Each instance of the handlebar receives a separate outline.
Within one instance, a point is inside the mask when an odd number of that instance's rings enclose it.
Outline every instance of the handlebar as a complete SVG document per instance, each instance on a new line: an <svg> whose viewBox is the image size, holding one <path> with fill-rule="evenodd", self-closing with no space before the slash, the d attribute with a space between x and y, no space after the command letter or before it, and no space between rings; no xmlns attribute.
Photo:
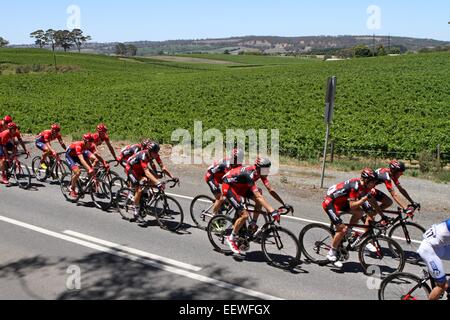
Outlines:
<svg viewBox="0 0 450 320"><path fill-rule="evenodd" d="M178 185L179 186L180 186L180 182L179 180L171 179L169 180L164 181L161 183L165 184L169 184L172 183L172 185L169 185L169 188L173 189L174 187Z"/></svg>
<svg viewBox="0 0 450 320"><path fill-rule="evenodd" d="M287 208L289 207L283 206L279 208L278 211L282 216L290 214L293 216L294 215L294 211L295 211L293 207Z"/></svg>

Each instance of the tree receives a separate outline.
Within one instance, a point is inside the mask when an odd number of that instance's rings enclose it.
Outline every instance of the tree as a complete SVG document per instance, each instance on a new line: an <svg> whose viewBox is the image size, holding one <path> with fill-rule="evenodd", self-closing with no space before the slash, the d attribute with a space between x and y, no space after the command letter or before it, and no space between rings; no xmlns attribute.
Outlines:
<svg viewBox="0 0 450 320"><path fill-rule="evenodd" d="M78 29L74 29L73 31L72 29L71 35L73 42L76 46L79 52L81 52L81 46L88 41L92 40L93 39L89 36L86 36L84 35L82 30Z"/></svg>
<svg viewBox="0 0 450 320"><path fill-rule="evenodd" d="M372 55L371 51L369 47L365 45L358 45L354 47L353 48L354 56L357 57L368 57Z"/></svg>
<svg viewBox="0 0 450 320"><path fill-rule="evenodd" d="M9 43L7 40L1 37L0 38L0 48L7 46Z"/></svg>
<svg viewBox="0 0 450 320"><path fill-rule="evenodd" d="M41 49L47 44L48 40L46 37L46 33L42 30L39 30L32 32L30 35L31 38L35 38L35 44L38 45Z"/></svg>
<svg viewBox="0 0 450 320"><path fill-rule="evenodd" d="M376 50L377 56L386 56L387 54L385 47L383 45L379 45L377 48L377 52Z"/></svg>
<svg viewBox="0 0 450 320"><path fill-rule="evenodd" d="M137 50L138 50L136 46L130 44L126 46L126 55L129 56L136 56L137 54Z"/></svg>
<svg viewBox="0 0 450 320"><path fill-rule="evenodd" d="M225 55L229 55L230 53L230 52L227 48L224 52Z"/></svg>
<svg viewBox="0 0 450 320"><path fill-rule="evenodd" d="M390 50L390 54L400 54L401 52L400 48L396 47L395 47Z"/></svg>
<svg viewBox="0 0 450 320"><path fill-rule="evenodd" d="M45 33L45 38L48 45L49 43L52 47L52 50L54 53L56 44L55 37L56 31L52 29L48 29Z"/></svg>
<svg viewBox="0 0 450 320"><path fill-rule="evenodd" d="M63 48L66 53L68 49L69 49L74 45L74 41L72 37L72 33L70 31L66 30L60 30L56 31L54 36L55 40L55 44Z"/></svg>
<svg viewBox="0 0 450 320"><path fill-rule="evenodd" d="M125 56L127 51L127 47L122 43L118 43L115 47L115 51L116 55L123 56Z"/></svg>

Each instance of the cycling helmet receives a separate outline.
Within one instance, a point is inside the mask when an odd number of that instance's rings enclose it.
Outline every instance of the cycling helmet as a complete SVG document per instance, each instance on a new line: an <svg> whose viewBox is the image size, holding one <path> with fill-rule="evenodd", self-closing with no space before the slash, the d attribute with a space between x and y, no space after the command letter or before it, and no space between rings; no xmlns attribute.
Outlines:
<svg viewBox="0 0 450 320"><path fill-rule="evenodd" d="M242 165L244 161L245 155L244 151L241 149L236 148L232 150L231 157L233 161L232 165Z"/></svg>
<svg viewBox="0 0 450 320"><path fill-rule="evenodd" d="M377 180L378 177L376 173L373 169L369 168L365 168L362 172L361 174L361 178L364 180L369 181L373 181Z"/></svg>
<svg viewBox="0 0 450 320"><path fill-rule="evenodd" d="M3 120L5 124L8 124L12 122L13 120L11 116L7 115L8 116L5 116Z"/></svg>
<svg viewBox="0 0 450 320"><path fill-rule="evenodd" d="M108 129L107 128L104 124L99 124L97 127L97 132L100 133L107 133Z"/></svg>
<svg viewBox="0 0 450 320"><path fill-rule="evenodd" d="M160 150L160 146L157 142L151 141L149 145L148 144L147 149L151 152L153 152L158 153Z"/></svg>
<svg viewBox="0 0 450 320"><path fill-rule="evenodd" d="M146 139L141 142L142 149L147 150L145 149L149 149L150 145L151 147L152 141L150 140Z"/></svg>
<svg viewBox="0 0 450 320"><path fill-rule="evenodd" d="M54 133L59 133L61 131L61 127L57 124L53 124L51 127L51 131Z"/></svg>
<svg viewBox="0 0 450 320"><path fill-rule="evenodd" d="M10 122L7 127L9 130L17 129L17 127L16 123L12 122Z"/></svg>
<svg viewBox="0 0 450 320"><path fill-rule="evenodd" d="M398 160L394 160L390 162L389 167L393 172L404 172L406 171L406 167L404 163L402 162L396 161Z"/></svg>
<svg viewBox="0 0 450 320"><path fill-rule="evenodd" d="M86 142L93 142L94 140L93 135L90 133L83 135L83 141Z"/></svg>
<svg viewBox="0 0 450 320"><path fill-rule="evenodd" d="M271 161L269 159L265 158L260 158L258 157L255 163L255 166L258 168L270 168L272 165Z"/></svg>

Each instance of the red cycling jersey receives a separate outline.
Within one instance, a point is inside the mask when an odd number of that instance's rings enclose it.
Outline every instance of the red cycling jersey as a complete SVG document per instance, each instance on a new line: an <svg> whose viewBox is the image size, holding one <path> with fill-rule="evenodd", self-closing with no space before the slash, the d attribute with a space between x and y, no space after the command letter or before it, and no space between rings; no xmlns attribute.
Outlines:
<svg viewBox="0 0 450 320"><path fill-rule="evenodd" d="M99 134L99 143L97 144L98 146L103 144L103 142L107 142L107 144L110 140L109 136L106 134Z"/></svg>
<svg viewBox="0 0 450 320"><path fill-rule="evenodd" d="M119 162L126 162L133 156L139 152L142 151L142 145L140 144L136 144L134 145L128 146L122 149L118 159Z"/></svg>
<svg viewBox="0 0 450 320"><path fill-rule="evenodd" d="M209 167L205 176L205 181L208 182L212 180L217 184L222 184L222 181L225 174L229 172L232 168L231 164L231 160L228 158L226 158L219 162L215 160L214 164Z"/></svg>
<svg viewBox="0 0 450 320"><path fill-rule="evenodd" d="M336 209L346 209L348 204L348 200L354 201L366 196L367 195L372 192L373 193L375 189L368 189L361 185L361 179L356 178L343 182L331 187L328 191L324 203L328 204L333 203Z"/></svg>
<svg viewBox="0 0 450 320"><path fill-rule="evenodd" d="M0 123L0 133L6 130L7 130L7 124L3 121L5 120L1 120Z"/></svg>
<svg viewBox="0 0 450 320"><path fill-rule="evenodd" d="M46 130L42 132L36 137L37 142L38 141L44 143L48 143L55 140L61 140L62 138L61 134L53 135L51 130Z"/></svg>
<svg viewBox="0 0 450 320"><path fill-rule="evenodd" d="M78 141L80 142L75 142L70 145L68 149L68 150L70 157L77 157L84 154L83 153L83 152L89 150L83 141Z"/></svg>
<svg viewBox="0 0 450 320"><path fill-rule="evenodd" d="M238 195L244 197L248 195L249 191L254 193L259 191L256 182L260 179L266 187L270 187L269 181L266 177L262 177L258 172L256 166L252 166L248 167L242 167L233 169L224 175L223 180L223 192L225 196L230 188Z"/></svg>
<svg viewBox="0 0 450 320"><path fill-rule="evenodd" d="M12 136L9 130L6 130L0 133L0 145L3 146L7 145L10 141L11 143L13 139L16 138L20 141L21 140L21 136L19 131L17 130L13 137L13 134Z"/></svg>
<svg viewBox="0 0 450 320"><path fill-rule="evenodd" d="M147 166L151 163L152 159L149 154L147 150L146 150L139 152L133 156L127 161L127 165L126 170L128 174L131 170L139 177L140 177L144 175L144 170L149 167Z"/></svg>
<svg viewBox="0 0 450 320"><path fill-rule="evenodd" d="M399 186L400 184L399 180L394 178L390 169L388 168L383 168L376 170L378 177L377 185L383 184L384 183L388 191L390 192L394 190L394 185Z"/></svg>

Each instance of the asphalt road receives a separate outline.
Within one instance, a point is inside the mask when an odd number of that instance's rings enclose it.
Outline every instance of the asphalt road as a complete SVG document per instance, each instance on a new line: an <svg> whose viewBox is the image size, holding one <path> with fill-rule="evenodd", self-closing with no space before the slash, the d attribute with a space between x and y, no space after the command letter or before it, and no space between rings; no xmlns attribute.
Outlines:
<svg viewBox="0 0 450 320"><path fill-rule="evenodd" d="M145 228L122 220L117 212L102 212L92 206L88 198L77 205L65 201L58 186L34 181L32 189L27 191L14 187L6 188L0 185L0 299L219 299L232 300L255 299L324 300L330 299L347 300L377 300L377 292L373 279L364 275L354 252L341 271L330 266L318 266L304 262L291 272L281 270L267 265L258 245L254 244L244 260L220 254L214 251L204 231L194 228L189 213L191 198L199 194L209 194L209 190L200 178L183 177L183 172L175 169L182 179L182 187L169 190L179 201L185 213L185 230L176 234L160 229L156 223ZM296 208L295 217L282 219L282 225L298 235L303 227L313 221L328 222L319 203L301 199L284 191L285 200ZM427 227L435 222L431 216L421 215L418 222ZM407 265L406 270L418 274L422 267Z"/></svg>

